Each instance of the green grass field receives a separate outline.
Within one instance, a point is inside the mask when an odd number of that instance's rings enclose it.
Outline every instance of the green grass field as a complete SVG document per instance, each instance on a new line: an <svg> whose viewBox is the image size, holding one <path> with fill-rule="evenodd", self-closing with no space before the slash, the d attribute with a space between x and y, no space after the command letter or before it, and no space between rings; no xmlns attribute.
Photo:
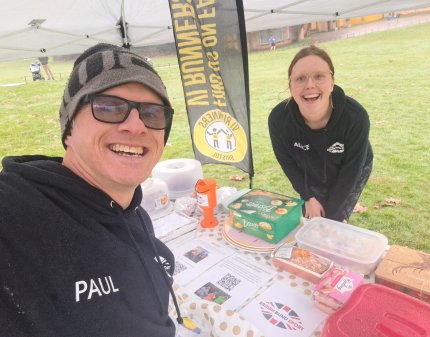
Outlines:
<svg viewBox="0 0 430 337"><path fill-rule="evenodd" d="M343 87L347 94L358 100L369 112L371 123L371 141L375 155L373 172L360 201L362 205L368 208L368 212L353 214L350 220L351 224L377 231L387 236L390 244L399 244L430 252L430 196L429 189L430 167L430 117L428 103L430 84L430 42L430 24L421 24L414 26L319 44L332 56L336 72L336 83ZM0 63L0 84L24 82L27 76L27 84L0 88L0 156L26 154L62 155L58 111L67 77L72 67L72 62L50 62L57 81L32 82L29 67L30 61ZM255 174L252 186L270 190L292 196L296 195L273 155L267 128L267 117L274 105L288 96L287 70L291 59L299 47L295 45L272 52L257 52L249 54L251 102L251 134ZM176 57L153 58L155 65L166 84L175 109L174 124L163 158L194 158L182 89ZM248 187L249 181L246 174L232 166L220 165L204 165L204 176L216 178L219 186ZM247 178L240 182L228 180L230 175L242 175ZM386 201L390 197L399 202L396 206Z"/></svg>

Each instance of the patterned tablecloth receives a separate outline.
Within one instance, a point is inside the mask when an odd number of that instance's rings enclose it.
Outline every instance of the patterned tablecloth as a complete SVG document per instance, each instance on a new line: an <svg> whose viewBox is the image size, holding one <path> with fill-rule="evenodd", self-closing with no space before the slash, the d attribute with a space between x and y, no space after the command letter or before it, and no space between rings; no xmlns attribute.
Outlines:
<svg viewBox="0 0 430 337"><path fill-rule="evenodd" d="M181 307L185 314L193 317L198 320L200 325L203 325L206 330L211 332L207 336L223 337L226 336L252 337L263 336L261 332L250 322L246 320L233 310L225 310L221 305L208 301L197 299L189 294L184 288L174 284L174 289L178 297ZM274 282L281 283L287 287L294 288L306 296L312 298L314 284L292 274L274 267L270 258L270 252L265 254L248 252L234 247L225 241L222 236L221 229L223 225L228 219L228 214L225 212L219 212L216 216L219 222L215 228L205 229L198 227L197 229L178 238L178 240L189 240L203 238L208 238L217 242L221 245L225 245L235 249L238 253L252 259L258 265L263 265L272 268L276 271L275 275L270 281L257 291L253 297L248 299L241 307L242 308L248 303L271 286ZM309 336L316 337L320 336L324 322ZM373 282L372 277L366 277L364 282Z"/></svg>

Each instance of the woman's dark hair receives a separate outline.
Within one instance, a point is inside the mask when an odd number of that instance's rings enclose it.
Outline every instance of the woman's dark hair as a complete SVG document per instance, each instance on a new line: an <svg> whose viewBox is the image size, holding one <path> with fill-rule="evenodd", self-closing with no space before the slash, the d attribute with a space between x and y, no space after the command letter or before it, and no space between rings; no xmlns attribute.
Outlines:
<svg viewBox="0 0 430 337"><path fill-rule="evenodd" d="M317 56L321 58L328 64L333 76L334 76L335 70L334 72L334 67L332 61L330 57L323 49L319 48L314 45L310 45L310 46L302 48L294 57L290 64L288 71L288 78L290 78L292 71L293 68L298 61L303 58L309 56L313 56L311 55Z"/></svg>

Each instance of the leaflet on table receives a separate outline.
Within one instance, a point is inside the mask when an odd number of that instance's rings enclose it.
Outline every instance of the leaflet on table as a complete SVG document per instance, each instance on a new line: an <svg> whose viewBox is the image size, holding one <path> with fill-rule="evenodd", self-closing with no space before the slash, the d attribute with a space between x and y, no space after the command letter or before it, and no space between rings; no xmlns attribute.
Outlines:
<svg viewBox="0 0 430 337"><path fill-rule="evenodd" d="M198 276L210 268L235 252L233 249L212 240L203 238L200 239L194 238L192 240L188 240L175 247L169 247L173 252L175 256L175 262L174 281L179 285L185 285Z"/></svg>
<svg viewBox="0 0 430 337"><path fill-rule="evenodd" d="M187 216L174 211L169 214L163 217L153 220L153 224L155 236L164 242L171 240L184 234L197 228L198 222L196 219Z"/></svg>
<svg viewBox="0 0 430 337"><path fill-rule="evenodd" d="M289 337L309 337L318 328L327 317L327 315L317 309L314 305L311 297L304 294L300 289L289 287L287 284L276 282L244 307L239 313L241 315L256 326L266 336Z"/></svg>
<svg viewBox="0 0 430 337"><path fill-rule="evenodd" d="M193 229L193 231L188 232L172 239L173 240L163 241L167 246L168 246L171 251L175 251L178 247L182 245L186 242L194 242L196 239L196 233Z"/></svg>
<svg viewBox="0 0 430 337"><path fill-rule="evenodd" d="M225 308L235 310L256 292L260 288L271 280L277 272L269 267L260 264L236 253L221 261L185 287L184 291L190 296L194 296L220 304Z"/></svg>

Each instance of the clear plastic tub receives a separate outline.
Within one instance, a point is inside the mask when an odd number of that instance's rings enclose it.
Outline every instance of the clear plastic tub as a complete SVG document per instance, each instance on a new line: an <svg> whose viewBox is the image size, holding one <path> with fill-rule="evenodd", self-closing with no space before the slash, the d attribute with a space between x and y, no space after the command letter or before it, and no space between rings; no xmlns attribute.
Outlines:
<svg viewBox="0 0 430 337"><path fill-rule="evenodd" d="M328 270L332 267L333 263L332 261L324 257L320 256L302 248L295 247L289 243L278 246L271 254L272 263L276 267L298 276L313 283L318 283Z"/></svg>
<svg viewBox="0 0 430 337"><path fill-rule="evenodd" d="M350 270L367 275L371 273L375 270L385 251L387 249L388 241L387 237L379 233L351 225L319 217L316 217L307 222L296 234L296 239L299 246L326 257Z"/></svg>
<svg viewBox="0 0 430 337"><path fill-rule="evenodd" d="M141 205L147 212L150 216L152 220L165 216L172 211L173 207L169 199L168 190L168 186L163 180L154 178L149 178L141 184L142 192L142 200Z"/></svg>

